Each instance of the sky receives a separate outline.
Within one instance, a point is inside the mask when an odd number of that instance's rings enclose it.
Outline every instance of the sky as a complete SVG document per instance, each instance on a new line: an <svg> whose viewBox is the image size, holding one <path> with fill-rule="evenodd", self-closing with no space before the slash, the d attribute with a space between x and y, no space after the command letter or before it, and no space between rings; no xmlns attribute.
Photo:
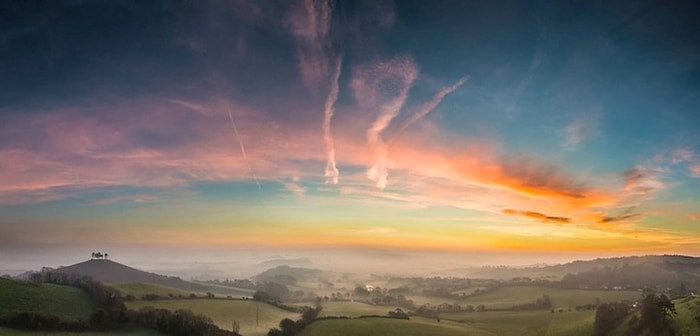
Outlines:
<svg viewBox="0 0 700 336"><path fill-rule="evenodd" d="M18 260L32 251L54 256L71 251L82 254L99 249L117 251L261 251L265 250L445 252L562 255L630 255L666 253L700 255L700 29L698 3L651 1L291 1L65 1L2 1L0 11L0 263Z"/></svg>

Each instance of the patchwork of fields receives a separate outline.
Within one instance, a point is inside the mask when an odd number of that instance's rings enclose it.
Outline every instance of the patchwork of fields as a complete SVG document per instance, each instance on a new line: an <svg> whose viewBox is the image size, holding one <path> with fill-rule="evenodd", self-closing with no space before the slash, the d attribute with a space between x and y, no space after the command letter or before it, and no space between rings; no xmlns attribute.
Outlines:
<svg viewBox="0 0 700 336"><path fill-rule="evenodd" d="M576 306L623 300L635 301L642 294L635 291L572 290L531 286L506 286L483 294L468 297L455 302L461 305L484 305L488 310L481 312L443 312L432 318L413 316L408 320L360 316L385 316L396 307L375 305L354 301L333 301L323 302L320 317L348 317L341 319L322 319L313 323L301 332L301 336L325 336L384 335L389 336L434 335L438 336L467 335L477 336L502 335L586 336L592 334L595 314L595 310L576 310ZM171 310L185 309L210 317L219 328L231 329L235 320L240 326L240 333L247 336L266 335L269 329L277 327L282 319L289 318L295 320L300 318L300 314L289 312L268 304L250 300L224 298L137 300L126 303L128 308L137 310L147 306ZM0 280L0 317L15 312L31 312L57 315L63 319L76 320L89 318L92 310L88 298L81 290L71 287L4 280ZM700 298L689 297L674 301L678 313L675 318L680 335L700 335L700 326L694 319L700 308ZM0 328L0 335L36 336L40 335L63 336L156 336L161 334L153 331L141 329L127 332L80 332L33 332ZM147 294L156 294L162 297L175 297L189 293L162 286L133 283L113 285L127 295L141 296ZM514 305L530 303L546 294L551 298L553 309L523 310L508 310ZM416 303L427 302L437 303L450 301L442 297L416 296ZM622 326L613 333L624 334L626 328Z"/></svg>

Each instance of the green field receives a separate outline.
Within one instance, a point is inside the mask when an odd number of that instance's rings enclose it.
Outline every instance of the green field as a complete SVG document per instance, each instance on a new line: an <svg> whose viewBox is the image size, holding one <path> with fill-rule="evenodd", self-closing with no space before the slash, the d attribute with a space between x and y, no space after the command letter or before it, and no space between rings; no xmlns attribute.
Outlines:
<svg viewBox="0 0 700 336"><path fill-rule="evenodd" d="M691 297L683 299L675 300L673 301L675 305L677 313L675 317L676 322L681 335L700 335L700 324L694 319L696 314L700 313L700 297Z"/></svg>
<svg viewBox="0 0 700 336"><path fill-rule="evenodd" d="M210 292L218 296L224 296L222 297L231 296L234 298L240 298L245 297L252 298L255 290L246 289L226 286L209 283L201 282L196 282L196 283L206 287L205 292Z"/></svg>
<svg viewBox="0 0 700 336"><path fill-rule="evenodd" d="M364 315L380 315L384 316L388 314L388 312L394 309L393 307L385 306L377 306L359 302L339 301L334 301L330 302L321 303L323 308L319 316L337 316L358 317Z"/></svg>
<svg viewBox="0 0 700 336"><path fill-rule="evenodd" d="M404 320L381 318L364 318L360 319L338 319L317 321L306 327L299 335L302 336L362 336L371 335L394 336L421 336L425 335L438 336L462 336L466 335L481 336L492 335L469 327L456 325L450 322L444 323L440 323L430 320Z"/></svg>
<svg viewBox="0 0 700 336"><path fill-rule="evenodd" d="M461 305L471 305L476 306L481 304L485 305L487 309L509 309L515 305L534 303L536 299L541 298L544 294L548 295L555 309L573 309L576 305L594 304L601 302L609 302L627 300L633 301L640 298L641 293L634 291L579 290L577 289L560 289L543 287L525 286L507 286L484 294L471 297L457 301ZM440 302L440 300L432 299L433 303ZM449 302L449 300L444 299L441 302ZM417 305L421 301L414 300Z"/></svg>
<svg viewBox="0 0 700 336"><path fill-rule="evenodd" d="M547 310L535 310L533 311L505 311L464 313L444 313L439 316L444 320L449 320L461 323L472 329L476 329L490 335L568 335L572 336L581 335L590 335L593 330L594 311L551 312Z"/></svg>
<svg viewBox="0 0 700 336"><path fill-rule="evenodd" d="M141 283L112 283L108 285L119 290L123 296L130 295L140 298L147 294L155 294L164 297L189 297L190 294L195 294L202 297L207 292L213 293L218 297L223 297L230 296L234 298L252 297L255 291L251 290L225 286L201 282L197 283L205 287L203 290L189 291L161 285Z"/></svg>
<svg viewBox="0 0 700 336"><path fill-rule="evenodd" d="M54 332L32 331L22 331L0 327L0 335L7 336L161 336L162 334L154 331L141 329L128 332Z"/></svg>
<svg viewBox="0 0 700 336"><path fill-rule="evenodd" d="M175 288L155 284L135 283L111 283L109 286L119 290L123 296L130 295L140 298L147 294L155 294L163 297L167 297L170 295L177 297L178 296L189 297L190 292Z"/></svg>
<svg viewBox="0 0 700 336"><path fill-rule="evenodd" d="M190 310L196 314L201 314L210 317L216 325L223 329L231 330L233 321L237 321L240 325L240 333L246 336L259 335L266 335L270 328L277 327L282 319L289 318L295 320L300 318L300 314L286 311L265 303L262 303L251 300L209 299L187 299L179 300L135 301L126 303L128 308L137 310L143 307L150 306L156 308L161 308L173 311L179 309L186 309Z"/></svg>
<svg viewBox="0 0 700 336"><path fill-rule="evenodd" d="M86 293L79 289L73 287L50 284L39 284L27 282L11 280L0 278L0 317L15 312L27 312L48 315L54 315L64 320L72 321L89 319L92 312L92 306Z"/></svg>

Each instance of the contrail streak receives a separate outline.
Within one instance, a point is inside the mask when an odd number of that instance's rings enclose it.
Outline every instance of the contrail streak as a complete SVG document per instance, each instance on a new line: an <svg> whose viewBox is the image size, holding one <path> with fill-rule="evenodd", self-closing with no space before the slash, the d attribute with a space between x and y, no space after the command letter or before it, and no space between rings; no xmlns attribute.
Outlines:
<svg viewBox="0 0 700 336"><path fill-rule="evenodd" d="M441 103L445 96L446 96L454 91L465 83L468 77L464 77L450 86L442 88L433 98L433 99L426 103L421 107L421 110L412 115L403 123L401 127L390 140L397 137L409 127L414 123L421 119L431 112Z"/></svg>
<svg viewBox="0 0 700 336"><path fill-rule="evenodd" d="M239 143L241 152L250 174L251 174L259 190L261 190L261 185L258 180L258 179L252 169L247 156L245 148L238 131L231 112L230 105L231 104L227 104L229 118L234 130L234 132Z"/></svg>
<svg viewBox="0 0 700 336"><path fill-rule="evenodd" d="M336 166L334 141L331 132L331 120L334 114L334 105L337 100L339 89L339 80L341 72L342 58L338 57L336 62L334 78L331 84L331 89L326 99L324 109L323 131L323 135L326 147L326 158L327 162L324 175L326 179L326 184L337 184L339 177L339 171Z"/></svg>
<svg viewBox="0 0 700 336"><path fill-rule="evenodd" d="M408 93L416 78L418 73L417 69L412 60L406 59L395 64L392 70L397 72L392 73L387 77L395 76L398 81L396 96L386 103L381 106L380 114L367 131L367 141L374 151L375 156L374 163L366 172L367 177L381 190L386 189L389 165L388 154L388 149L381 136L381 134L389 125L394 118L398 115L408 96Z"/></svg>

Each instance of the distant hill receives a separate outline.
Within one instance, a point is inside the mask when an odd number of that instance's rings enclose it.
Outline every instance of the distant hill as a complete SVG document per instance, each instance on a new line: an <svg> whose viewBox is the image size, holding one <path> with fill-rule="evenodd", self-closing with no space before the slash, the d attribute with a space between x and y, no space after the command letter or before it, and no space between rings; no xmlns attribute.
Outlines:
<svg viewBox="0 0 700 336"><path fill-rule="evenodd" d="M284 265L282 266L278 266L267 270L254 277L254 280L266 282L268 281L275 282L287 285L292 284L301 279L301 281L315 278L321 275L323 271L316 269L292 267Z"/></svg>
<svg viewBox="0 0 700 336"><path fill-rule="evenodd" d="M700 292L700 258L696 257L679 255L650 255L646 256L635 256L608 258L602 258L591 260L580 260L558 265L535 267L508 267L504 266L490 267L483 267L450 271L451 275L508 280L518 277L527 277L533 280L540 279L553 281L562 280L562 285L579 288L608 288L621 287L627 289L654 288L667 291L676 289L680 296L682 287L689 291ZM463 272L461 275L457 271Z"/></svg>
<svg viewBox="0 0 700 336"><path fill-rule="evenodd" d="M655 288L659 290L668 291L673 295L682 296L692 292L700 292L700 258L680 255L664 255L659 256L625 257L620 258L598 259L590 261L579 261L559 266L568 272L561 281L564 285L583 287L618 287L634 289L645 288Z"/></svg>
<svg viewBox="0 0 700 336"><path fill-rule="evenodd" d="M257 265L269 268L278 266L282 266L287 265L285 266L300 267L310 267L314 264L307 258L291 258L289 259L281 258L279 259L274 259L262 262Z"/></svg>
<svg viewBox="0 0 700 336"><path fill-rule="evenodd" d="M178 277L166 276L142 271L110 260L100 259L91 260L59 268L52 271L56 272L70 274L77 274L87 276L104 283L141 283L154 284L190 291L203 291L207 288L202 285L185 281Z"/></svg>
<svg viewBox="0 0 700 336"><path fill-rule="evenodd" d="M632 256L608 258L600 258L592 260L579 260L559 265L543 267L546 269L558 273L572 273L590 271L595 269L628 267L633 266L655 264L661 264L696 267L700 266L700 258L696 257L680 255L649 255L645 256Z"/></svg>

